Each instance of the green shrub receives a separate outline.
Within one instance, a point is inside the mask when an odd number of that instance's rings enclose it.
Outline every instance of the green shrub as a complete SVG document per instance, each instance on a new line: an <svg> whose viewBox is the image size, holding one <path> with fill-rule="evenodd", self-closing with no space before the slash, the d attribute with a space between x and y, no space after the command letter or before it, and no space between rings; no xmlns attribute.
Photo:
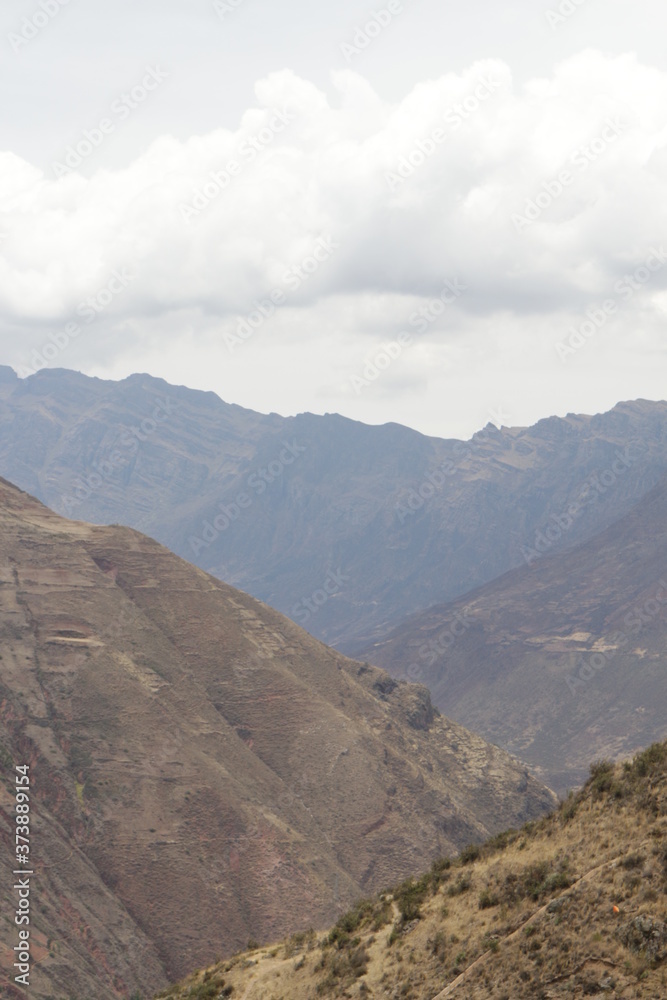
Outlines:
<svg viewBox="0 0 667 1000"><path fill-rule="evenodd" d="M600 794L610 790L613 784L614 768L613 762L609 760L599 760L590 765L590 778L589 783L595 793Z"/></svg>
<svg viewBox="0 0 667 1000"><path fill-rule="evenodd" d="M374 915L375 905L372 900L361 900L350 910L340 917L328 936L327 943L331 945L335 943L340 950L348 944L351 935L363 924L367 922Z"/></svg>
<svg viewBox="0 0 667 1000"><path fill-rule="evenodd" d="M394 897L404 923L420 918L421 912L421 905L424 901L431 888L431 877L428 873L419 880L408 879L394 890Z"/></svg>
<svg viewBox="0 0 667 1000"><path fill-rule="evenodd" d="M631 765L632 773L638 777L646 777L652 771L667 761L667 743L654 743L635 757Z"/></svg>
<svg viewBox="0 0 667 1000"><path fill-rule="evenodd" d="M487 888L480 893L478 905L480 910L492 908L500 904L500 898L495 894L491 893Z"/></svg>
<svg viewBox="0 0 667 1000"><path fill-rule="evenodd" d="M644 854L638 853L632 853L624 858L621 862L622 867L628 869L639 868L643 868L646 859Z"/></svg>
<svg viewBox="0 0 667 1000"><path fill-rule="evenodd" d="M453 884L448 887L447 893L450 897L454 897L468 891L471 888L472 882L470 875L461 875Z"/></svg>

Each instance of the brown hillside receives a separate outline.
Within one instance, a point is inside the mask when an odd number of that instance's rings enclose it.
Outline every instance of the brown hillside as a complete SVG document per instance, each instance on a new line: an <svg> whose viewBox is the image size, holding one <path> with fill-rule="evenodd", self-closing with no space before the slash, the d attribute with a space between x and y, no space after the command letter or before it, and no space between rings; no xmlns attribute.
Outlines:
<svg viewBox="0 0 667 1000"><path fill-rule="evenodd" d="M351 661L322 645L278 613L187 564L150 539L128 529L96 527L64 520L4 481L0 485L0 741L6 765L0 831L9 847L11 764L30 763L33 782L34 849L40 889L34 932L43 943L30 994L110 997L153 986L238 949L252 937L261 942L278 937L303 923L324 926L359 896L419 870L435 856L547 811L554 797L508 755L437 715L424 688L393 682L385 672ZM12 912L8 855L3 852L1 879L4 912ZM14 927L2 939L11 944Z"/></svg>
<svg viewBox="0 0 667 1000"><path fill-rule="evenodd" d="M359 903L324 936L307 931L271 948L248 952L199 973L161 996L170 1000L211 1000L222 996L250 1000L306 1000L352 998L388 998L398 1000L567 1000L581 997L666 1000L667 985L667 744L655 744L624 766L601 761L591 768L591 779L579 794L568 799L549 817L494 838L480 849L468 849L456 860L440 859L422 879L408 881L379 897Z"/></svg>
<svg viewBox="0 0 667 1000"><path fill-rule="evenodd" d="M539 553L526 565L448 605L438 605L409 619L361 654L393 673L427 685L439 710L520 757L549 785L563 794L585 778L589 761L599 756L620 759L667 735L667 686L665 682L667 627L667 480L663 480L622 518L588 542L560 554Z"/></svg>

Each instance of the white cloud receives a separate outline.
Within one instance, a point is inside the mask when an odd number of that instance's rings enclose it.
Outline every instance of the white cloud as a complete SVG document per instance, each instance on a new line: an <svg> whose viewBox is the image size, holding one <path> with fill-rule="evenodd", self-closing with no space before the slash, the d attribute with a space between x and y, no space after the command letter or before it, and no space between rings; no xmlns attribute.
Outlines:
<svg viewBox="0 0 667 1000"><path fill-rule="evenodd" d="M662 348L667 267L659 271L564 370L553 346L625 272L634 270L667 232L667 73L640 64L633 54L611 57L590 49L562 62L551 76L515 86L509 67L500 60L481 60L464 71L421 83L396 105L381 100L364 77L347 68L331 75L335 99L288 70L271 74L256 85L257 105L246 112L237 131L219 129L184 141L165 134L126 168L57 178L6 152L0 162L0 309L8 332L0 342L6 362L25 368L33 350L47 344L51 333L76 320L83 330L49 363L121 375L140 368L207 388L257 409L335 409L373 421L395 418L443 434L451 413L468 429L504 396L513 398L516 420L532 407L561 409L596 376L601 407L639 389L640 375L631 368L625 392L614 372L640 319L639 349L647 356ZM367 354L405 329L417 332L412 313L440 291L444 278L463 280L469 288L361 398L350 397L348 384ZM285 302L237 352L228 352L224 337L276 289L285 293ZM81 304L127 267L135 274L90 324L82 323ZM312 273L288 282L322 237L332 236L341 246ZM649 396L653 371L645 373L643 394ZM503 392L492 390L499 370L503 372Z"/></svg>

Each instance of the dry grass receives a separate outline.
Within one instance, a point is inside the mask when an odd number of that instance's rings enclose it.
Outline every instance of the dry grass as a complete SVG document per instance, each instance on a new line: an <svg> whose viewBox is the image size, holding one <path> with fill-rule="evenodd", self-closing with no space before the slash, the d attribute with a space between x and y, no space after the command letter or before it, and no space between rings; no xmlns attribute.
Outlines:
<svg viewBox="0 0 667 1000"><path fill-rule="evenodd" d="M233 987L231 996L251 1000L311 1000L315 998L388 997L394 1000L444 1000L449 996L470 1000L541 1000L593 996L663 1000L667 997L667 743L655 745L626 765L594 764L588 784L547 818L488 841L479 851L464 851L455 861L444 860L421 878L406 881L378 898L361 902L325 934L307 936L250 954L244 953L172 991L173 1000L203 1000L204 975Z"/></svg>

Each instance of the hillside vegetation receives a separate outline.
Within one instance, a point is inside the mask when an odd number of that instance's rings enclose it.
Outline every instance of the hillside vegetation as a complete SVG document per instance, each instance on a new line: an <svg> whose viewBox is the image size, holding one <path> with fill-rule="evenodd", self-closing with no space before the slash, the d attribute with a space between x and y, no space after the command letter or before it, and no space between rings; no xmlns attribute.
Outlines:
<svg viewBox="0 0 667 1000"><path fill-rule="evenodd" d="M372 899L361 901L325 933L308 930L272 947L246 951L195 976L160 995L165 1000L210 1000L225 997L253 1000L309 1000L315 998L388 997L394 1000L556 1000L576 997L664 999L667 995L667 742L655 744L626 763L595 762L587 784L548 817L489 839L483 846L464 849L456 859L442 858L423 877L409 880Z"/></svg>

